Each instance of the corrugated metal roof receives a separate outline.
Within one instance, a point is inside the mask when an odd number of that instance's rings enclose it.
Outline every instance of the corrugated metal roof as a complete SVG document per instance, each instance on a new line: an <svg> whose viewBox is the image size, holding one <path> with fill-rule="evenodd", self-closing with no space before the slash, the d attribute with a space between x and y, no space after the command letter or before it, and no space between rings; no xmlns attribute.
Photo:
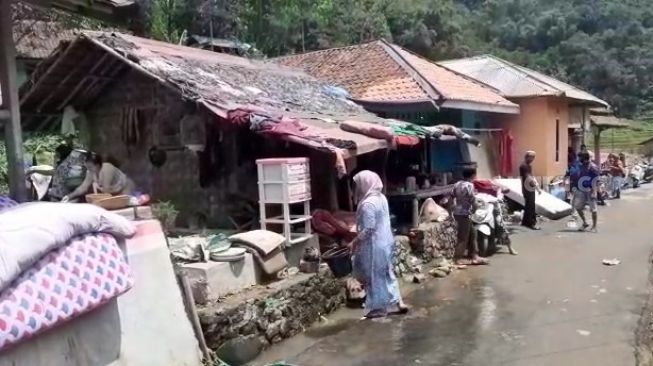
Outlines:
<svg viewBox="0 0 653 366"><path fill-rule="evenodd" d="M484 55L470 58L438 62L440 65L473 78L490 86L501 92L503 96L510 98L545 96L560 96L569 98L594 105L608 107L608 103L593 95L566 83L533 70L520 66L490 55Z"/></svg>
<svg viewBox="0 0 653 366"><path fill-rule="evenodd" d="M467 77L451 71L398 46L379 39L379 41L341 48L337 48L278 58L275 62L289 66L301 68L312 75L347 89L354 99L364 102L400 103L429 101L445 107L507 113L519 113L519 107L501 96L491 88ZM450 106L444 105L448 102Z"/></svg>

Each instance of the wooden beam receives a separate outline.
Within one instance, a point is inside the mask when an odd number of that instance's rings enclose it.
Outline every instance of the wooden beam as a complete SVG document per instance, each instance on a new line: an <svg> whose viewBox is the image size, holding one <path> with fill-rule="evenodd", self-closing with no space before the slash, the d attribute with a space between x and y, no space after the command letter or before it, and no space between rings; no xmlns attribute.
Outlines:
<svg viewBox="0 0 653 366"><path fill-rule="evenodd" d="M74 39L68 46L64 52L57 57L57 58L40 77L30 88L26 94L21 98L21 106L34 92L34 91L38 89L50 73L55 68L64 60L66 55L74 48L74 46L78 41L78 39ZM0 0L1 2L6 0Z"/></svg>
<svg viewBox="0 0 653 366"><path fill-rule="evenodd" d="M77 67L69 72L60 82L58 82L56 87L52 88L51 92L41 101L35 110L38 112L41 112L41 110L45 105L53 96L58 94L57 92L62 86L66 85L66 82L80 70L81 70L84 64L85 59L79 63ZM99 64L105 59L102 57L98 62ZM89 58L93 58L93 54L91 54Z"/></svg>
<svg viewBox="0 0 653 366"><path fill-rule="evenodd" d="M107 45L102 42L95 39L90 39L92 42L109 53L113 55L140 73L155 80L159 82L164 86L176 93L181 93L180 88L176 85L144 68L144 67L137 63L124 56L111 47Z"/></svg>
<svg viewBox="0 0 653 366"><path fill-rule="evenodd" d="M75 96L79 91L87 79L87 76L83 76L78 83L71 92L58 107L56 110L59 110L65 107ZM97 69L97 68L101 66L110 55L106 52L91 69L88 74L93 74Z"/></svg>
<svg viewBox="0 0 653 366"><path fill-rule="evenodd" d="M0 89L2 96L2 109L8 111L10 117L5 124L5 138L10 193L13 199L19 202L24 202L28 199L25 180L22 133L20 119L20 104L19 104L15 46L13 42L11 0L0 0Z"/></svg>
<svg viewBox="0 0 653 366"><path fill-rule="evenodd" d="M594 129L594 151L595 157L594 155L595 164L600 167L601 162L600 151L601 137L602 129L595 126Z"/></svg>

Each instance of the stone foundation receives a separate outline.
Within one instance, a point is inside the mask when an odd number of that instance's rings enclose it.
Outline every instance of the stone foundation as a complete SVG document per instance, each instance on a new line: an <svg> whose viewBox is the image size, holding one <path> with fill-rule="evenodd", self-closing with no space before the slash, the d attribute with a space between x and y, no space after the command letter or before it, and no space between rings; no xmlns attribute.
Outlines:
<svg viewBox="0 0 653 366"><path fill-rule="evenodd" d="M426 267L436 266L444 259L452 259L457 240L457 230L455 220L450 218L442 222L425 223L420 224L418 228L412 230L409 236L395 236L395 260L394 267L396 275L400 278L426 272Z"/></svg>
<svg viewBox="0 0 653 366"><path fill-rule="evenodd" d="M339 308L345 301L345 288L343 282L335 278L328 272L312 275L300 274L265 288L256 288L231 297L222 302L216 303L199 309L199 317L208 346L212 349L224 352L226 348L251 348L260 350L299 333L319 319L321 315L329 314ZM242 345L246 340L247 346Z"/></svg>

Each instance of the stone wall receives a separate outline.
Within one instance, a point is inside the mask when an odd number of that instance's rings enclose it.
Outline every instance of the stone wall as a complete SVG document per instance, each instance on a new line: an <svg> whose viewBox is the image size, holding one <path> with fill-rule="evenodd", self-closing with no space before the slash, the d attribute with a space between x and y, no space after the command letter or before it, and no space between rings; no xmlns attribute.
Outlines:
<svg viewBox="0 0 653 366"><path fill-rule="evenodd" d="M300 274L279 283L239 294L219 303L200 308L199 313L200 320L208 346L214 350L224 347L229 347L230 343L238 342L238 346L245 340L255 343L260 350L299 333L319 319L321 315L329 314L345 303L345 288L341 281L332 277L328 271L324 274L310 275Z"/></svg>
<svg viewBox="0 0 653 366"><path fill-rule="evenodd" d="M115 158L120 164L120 168L134 180L139 190L150 193L155 200L172 201L179 210L182 225L200 220L207 220L209 225L226 227L230 224L227 218L231 193L239 193L246 197L255 196L257 191L256 180L251 178L256 173L253 159L247 162L238 162L237 134L226 130L221 140L232 153L224 154L224 160L219 167L224 168L225 174L204 187L200 186L200 160L197 153L184 148L185 138L189 133L180 122L187 114L196 115L207 124L219 125L219 121L193 104L184 102L179 95L137 72L131 71L109 89L101 99L85 111L88 119L91 137L90 149ZM127 144L124 140L123 111L130 106L139 112L138 142ZM163 166L155 167L150 163L148 152L154 146L166 148L167 160ZM194 131L201 134L202 127L198 124L199 131Z"/></svg>
<svg viewBox="0 0 653 366"><path fill-rule="evenodd" d="M154 200L172 201L180 212L178 225L184 226L202 220L210 227L233 227L228 215L235 216L236 221L247 221L238 217L239 203L245 197L256 203L258 194L255 159L269 157L311 157L312 191L316 193L312 208L334 208L334 197L333 170L322 169L326 166L333 166L333 156L298 145L263 137L252 133L247 129L238 129L190 102L184 102L179 95L149 78L135 71L130 71L108 89L98 101L84 111L88 119L91 139L89 148L103 155L111 156L120 163L120 168L134 180L139 190L151 194ZM212 175L209 184L200 184L201 161L198 154L185 148L187 144L198 144L216 147L215 153L211 154L212 165L204 169ZM136 110L139 118L138 141L134 143L125 143L123 114L127 107ZM166 149L168 159L162 167L154 167L149 160L149 149L154 146ZM190 120L204 122L187 125L181 122Z"/></svg>
<svg viewBox="0 0 653 366"><path fill-rule="evenodd" d="M394 266L396 275L400 278L412 275L418 273L424 273L427 267L437 266L444 259L448 260L453 258L454 250L457 240L457 230L455 220L450 218L442 222L424 223L420 224L418 228L412 230L408 236L395 236L395 261Z"/></svg>

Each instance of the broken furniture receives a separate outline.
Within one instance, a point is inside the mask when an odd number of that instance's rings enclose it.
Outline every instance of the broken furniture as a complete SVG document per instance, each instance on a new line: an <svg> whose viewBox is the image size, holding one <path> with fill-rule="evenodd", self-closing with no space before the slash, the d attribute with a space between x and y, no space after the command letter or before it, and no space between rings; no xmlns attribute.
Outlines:
<svg viewBox="0 0 653 366"><path fill-rule="evenodd" d="M309 158L279 158L277 159L257 159L259 194L260 216L261 229L267 230L268 225L281 225L283 229L283 234L286 239L285 246L290 247L296 244L306 242L312 239L310 205L311 196ZM267 217L267 210L270 206L281 206L281 216ZM298 215L291 214L291 208L298 205L303 206L303 213ZM302 223L304 227L303 231L295 231L296 227Z"/></svg>

